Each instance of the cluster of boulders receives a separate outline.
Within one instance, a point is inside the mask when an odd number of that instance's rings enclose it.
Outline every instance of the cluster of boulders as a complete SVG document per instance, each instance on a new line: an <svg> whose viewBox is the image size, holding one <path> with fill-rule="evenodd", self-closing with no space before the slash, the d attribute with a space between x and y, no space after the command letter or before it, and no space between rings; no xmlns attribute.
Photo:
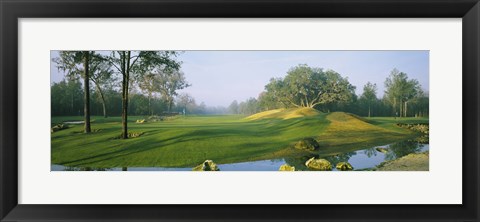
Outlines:
<svg viewBox="0 0 480 222"><path fill-rule="evenodd" d="M164 119L160 116L152 115L154 116L149 116L147 119L148 122L154 122L161 121Z"/></svg>
<svg viewBox="0 0 480 222"><path fill-rule="evenodd" d="M148 117L145 121L148 122L153 122L164 121L173 119L178 118L179 113L164 113L160 116L154 115Z"/></svg>
<svg viewBox="0 0 480 222"><path fill-rule="evenodd" d="M220 171L220 170L216 164L211 160L205 160L203 163L197 166L192 169L194 171Z"/></svg>
<svg viewBox="0 0 480 222"><path fill-rule="evenodd" d="M295 167L293 166L291 166L287 164L284 164L280 166L279 171L295 171Z"/></svg>
<svg viewBox="0 0 480 222"><path fill-rule="evenodd" d="M305 162L305 164L309 169L319 171L331 171L333 167L331 163L328 160L324 159L317 159L313 157L311 158ZM350 163L346 162L340 162L335 166L337 170L344 171L350 171L354 169ZM285 165L280 166L279 171L295 171L295 167L287 164L283 164Z"/></svg>
<svg viewBox="0 0 480 222"><path fill-rule="evenodd" d="M128 138L134 138L139 137L145 133L142 132L129 132L128 134Z"/></svg>
<svg viewBox="0 0 480 222"><path fill-rule="evenodd" d="M333 167L329 161L325 159L316 159L314 156L305 162L305 164L308 168L312 170L325 171L331 171ZM294 148L299 150L308 151L318 151L320 147L318 142L315 138L308 137L301 140L295 143ZM339 170L344 171L353 170L353 167L347 162L339 162L335 167ZM295 167L287 164L283 164L285 165L280 166L279 171L295 171Z"/></svg>
<svg viewBox="0 0 480 222"><path fill-rule="evenodd" d="M427 124L408 124L398 123L397 126L398 126L409 129L414 131L423 133L424 134L429 134L429 125Z"/></svg>
<svg viewBox="0 0 480 222"><path fill-rule="evenodd" d="M422 136L415 138L414 141L422 144L429 144L429 136L427 135L422 135Z"/></svg>
<svg viewBox="0 0 480 222"><path fill-rule="evenodd" d="M312 170L325 171L331 171L332 169L332 165L328 160L324 159L315 159L315 157L313 157L308 160L307 160L305 164L308 168ZM205 160L204 162L192 168L192 171L220 171L220 170L216 163L215 163L211 160ZM336 166L337 169L341 171L348 171L353 170L353 168L351 164L347 162L339 162ZM295 171L295 167L288 164L284 164L280 166L279 171Z"/></svg>
<svg viewBox="0 0 480 222"><path fill-rule="evenodd" d="M145 133L143 132L128 132L128 138L134 138L142 136ZM119 139L123 138L123 136L122 138L123 134L121 134L117 136L112 139Z"/></svg>
<svg viewBox="0 0 480 222"><path fill-rule="evenodd" d="M170 118L174 117L172 116L161 116L154 115L150 116L145 119L137 119L136 122L138 124L142 124L148 122L157 122L167 120Z"/></svg>
<svg viewBox="0 0 480 222"><path fill-rule="evenodd" d="M353 170L353 168L351 164L347 162L341 162L337 163L336 167L338 170L345 171L349 171Z"/></svg>
<svg viewBox="0 0 480 222"><path fill-rule="evenodd" d="M332 169L332 165L328 160L324 159L315 159L315 157L313 157L306 161L305 165L309 168L314 170L327 171L331 171Z"/></svg>
<svg viewBox="0 0 480 222"><path fill-rule="evenodd" d="M415 139L416 142L423 144L428 144L429 142L429 125L427 124L406 124L398 123L397 126L398 126L409 129L413 131L419 132L423 135Z"/></svg>
<svg viewBox="0 0 480 222"><path fill-rule="evenodd" d="M64 124L58 124L54 125L51 129L51 133L61 130L69 128L68 127L68 125Z"/></svg>

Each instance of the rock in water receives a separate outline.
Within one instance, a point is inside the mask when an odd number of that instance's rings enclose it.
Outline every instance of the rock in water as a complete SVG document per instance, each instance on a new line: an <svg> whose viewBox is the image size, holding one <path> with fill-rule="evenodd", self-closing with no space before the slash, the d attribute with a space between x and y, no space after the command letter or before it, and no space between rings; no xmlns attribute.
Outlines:
<svg viewBox="0 0 480 222"><path fill-rule="evenodd" d="M193 168L193 171L220 171L216 164L211 160L206 160L201 164Z"/></svg>
<svg viewBox="0 0 480 222"><path fill-rule="evenodd" d="M353 170L353 167L347 162L339 162L336 166L337 169L343 171L349 171Z"/></svg>
<svg viewBox="0 0 480 222"><path fill-rule="evenodd" d="M293 166L291 166L287 164L284 164L280 166L279 171L295 171L295 167Z"/></svg>
<svg viewBox="0 0 480 222"><path fill-rule="evenodd" d="M328 160L322 159L315 159L315 157L312 157L312 158L306 161L305 165L309 168L314 170L327 171L331 171L332 169L332 165Z"/></svg>
<svg viewBox="0 0 480 222"><path fill-rule="evenodd" d="M388 151L388 149L387 148L379 147L375 149L378 150L376 151L383 153L387 153Z"/></svg>
<svg viewBox="0 0 480 222"><path fill-rule="evenodd" d="M315 139L311 138L306 138L297 142L294 147L297 149L313 151L317 150L319 148L319 144L318 143Z"/></svg>

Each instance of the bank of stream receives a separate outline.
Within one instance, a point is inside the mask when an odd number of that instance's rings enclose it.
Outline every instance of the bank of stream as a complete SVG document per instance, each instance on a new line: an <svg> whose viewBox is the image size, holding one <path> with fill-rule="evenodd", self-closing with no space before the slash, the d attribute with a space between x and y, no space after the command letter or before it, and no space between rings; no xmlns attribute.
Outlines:
<svg viewBox="0 0 480 222"><path fill-rule="evenodd" d="M376 170L377 166L385 162L395 160L413 153L423 153L429 150L429 144L418 143L418 140L408 140L380 146L377 146L355 151L340 154L326 157L322 157L330 162L334 166L340 162L349 162L355 170ZM285 158L257 161L222 164L218 164L219 171L278 171L280 167L285 164L295 167L295 170L306 171L311 170L305 166L305 162L313 156L302 156L304 157ZM147 167L127 167L105 168L73 167L58 165L51 165L51 171L191 171L193 168ZM338 169L333 168L334 171ZM403 169L397 169L401 171Z"/></svg>

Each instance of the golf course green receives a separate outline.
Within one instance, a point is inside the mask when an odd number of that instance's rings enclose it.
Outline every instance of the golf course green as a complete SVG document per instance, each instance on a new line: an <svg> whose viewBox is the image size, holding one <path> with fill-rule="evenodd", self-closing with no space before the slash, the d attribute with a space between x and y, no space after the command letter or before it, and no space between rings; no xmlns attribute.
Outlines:
<svg viewBox="0 0 480 222"><path fill-rule="evenodd" d="M221 115L177 116L161 121L148 121L148 117L136 116L129 116L128 129L131 134L140 136L127 139L120 139L122 125L120 116L106 118L99 116L92 116L92 133L87 134L83 133L83 125L67 122L82 121L82 116L51 117L52 126L63 123L69 127L56 131L51 133L51 158L52 164L75 167L96 167L100 168L119 167L193 167L208 159L220 164L272 159L305 155L307 151L295 149L294 144L305 138L314 138L319 143L319 149L314 153L320 156L330 156L417 137L419 133L395 125L399 123L411 124L428 123L428 118L364 118L341 112L323 113L311 108L295 108L272 110L246 117L242 115ZM143 119L147 120L141 124L136 122Z"/></svg>

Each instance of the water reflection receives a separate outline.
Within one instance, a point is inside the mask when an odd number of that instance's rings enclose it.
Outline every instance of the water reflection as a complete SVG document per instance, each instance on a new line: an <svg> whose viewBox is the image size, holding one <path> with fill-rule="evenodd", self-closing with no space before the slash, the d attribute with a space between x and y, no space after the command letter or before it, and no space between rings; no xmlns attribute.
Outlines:
<svg viewBox="0 0 480 222"><path fill-rule="evenodd" d="M411 153L415 153L420 152L425 145L417 142L413 140L407 140L409 141L404 141L391 144L388 148L387 151L385 159L388 160L393 160L402 157Z"/></svg>
<svg viewBox="0 0 480 222"><path fill-rule="evenodd" d="M429 150L429 145L422 143L418 139L410 140L398 142L382 146L371 147L366 149L324 157L320 157L330 161L335 170L336 164L340 162L347 162L351 164L355 170L359 170L373 168L384 161L393 160L409 154L423 152ZM295 167L296 170L305 171L310 170L305 166L305 162L312 157L320 158L318 155L308 155L310 156L293 157L278 159L236 163L218 165L221 171L278 171L279 167L284 164L288 164ZM83 167L72 167L57 165L51 165L51 171L191 171L193 168L149 167L128 167L105 168ZM423 143L426 140L422 139Z"/></svg>
<svg viewBox="0 0 480 222"><path fill-rule="evenodd" d="M372 148L368 148L364 150L363 149L364 154L369 158L373 157L371 156L376 156L378 151L377 152L376 147L370 147Z"/></svg>
<svg viewBox="0 0 480 222"><path fill-rule="evenodd" d="M349 152L341 154L340 154L328 157L323 158L327 160L335 167L339 162L348 162L351 157L357 154L356 152Z"/></svg>
<svg viewBox="0 0 480 222"><path fill-rule="evenodd" d="M295 167L295 170L300 171L305 171L309 170L305 164L307 160L311 158L312 157L318 157L318 155L312 155L314 156L310 156L296 157L284 158L286 164L288 164Z"/></svg>

